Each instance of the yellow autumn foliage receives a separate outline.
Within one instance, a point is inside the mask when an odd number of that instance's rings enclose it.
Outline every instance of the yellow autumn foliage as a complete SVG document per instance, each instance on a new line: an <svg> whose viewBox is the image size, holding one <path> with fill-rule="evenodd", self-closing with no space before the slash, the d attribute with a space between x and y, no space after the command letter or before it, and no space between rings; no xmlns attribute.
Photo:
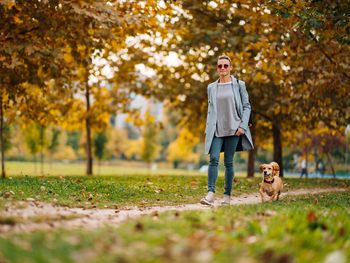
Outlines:
<svg viewBox="0 0 350 263"><path fill-rule="evenodd" d="M187 128L183 128L180 132L180 133L177 139L170 144L167 151L168 152L167 159L168 161L172 161L197 162L199 159L199 154L193 152L193 148L199 143L199 137L191 133Z"/></svg>
<svg viewBox="0 0 350 263"><path fill-rule="evenodd" d="M141 138L137 140L128 140L127 142L127 146L124 153L125 155L128 159L132 159L134 158L139 159L141 154L141 147L143 143L143 139Z"/></svg>
<svg viewBox="0 0 350 263"><path fill-rule="evenodd" d="M75 152L74 151L71 146L60 146L58 150L52 155L53 159L60 160L70 160L68 161L76 160L77 157Z"/></svg>

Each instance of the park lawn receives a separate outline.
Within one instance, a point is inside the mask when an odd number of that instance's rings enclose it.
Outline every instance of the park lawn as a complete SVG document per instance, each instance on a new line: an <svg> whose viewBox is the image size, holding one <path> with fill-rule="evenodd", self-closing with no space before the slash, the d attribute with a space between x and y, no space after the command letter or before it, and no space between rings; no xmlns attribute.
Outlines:
<svg viewBox="0 0 350 263"><path fill-rule="evenodd" d="M147 175L126 175L124 176L50 176L45 177L31 176L16 176L5 179L0 179L0 210L13 201L26 200L33 200L47 202L74 207L101 207L120 208L128 206L138 206L145 207L157 205L176 205L190 203L197 203L205 195L206 191L207 177L200 175L195 176L183 175L159 175L155 176ZM284 191L302 188L350 187L350 180L321 179L307 179L285 178L284 181L285 187ZM262 179L258 178L251 178L235 177L233 196L237 196L249 193L258 193L258 185ZM217 186L217 197L223 196L223 176L219 176Z"/></svg>
<svg viewBox="0 0 350 263"><path fill-rule="evenodd" d="M323 262L328 257L333 257L333 262L349 262L350 256L350 192L337 192L308 196L288 196L277 202L251 205L229 206L202 211L169 212L142 217L128 221L117 228L110 226L92 230L55 230L51 232L40 231L28 234L8 234L0 238L0 257L11 262L150 262L308 262Z"/></svg>
<svg viewBox="0 0 350 263"><path fill-rule="evenodd" d="M157 170L150 170L145 163L133 161L116 161L112 163L104 163L100 165L96 162L94 162L93 171L94 175L98 176L101 175L148 175L150 174L155 175L159 174L170 175L194 175L198 174L198 170L173 169L168 166L164 166L164 164L159 164ZM86 162L74 162L70 163L60 162L54 162L50 163L46 162L43 165L43 175L48 176L57 176L78 175L85 176L86 166ZM8 175L13 176L34 175L41 176L41 163L37 162L29 162L7 161L6 164L6 171Z"/></svg>

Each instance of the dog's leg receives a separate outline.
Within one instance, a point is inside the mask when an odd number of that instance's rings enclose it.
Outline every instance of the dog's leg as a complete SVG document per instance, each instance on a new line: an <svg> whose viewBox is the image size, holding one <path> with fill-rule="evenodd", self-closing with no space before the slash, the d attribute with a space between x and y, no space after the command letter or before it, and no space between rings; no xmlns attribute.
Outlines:
<svg viewBox="0 0 350 263"><path fill-rule="evenodd" d="M264 198L262 194L260 194L261 196L261 203L264 203Z"/></svg>
<svg viewBox="0 0 350 263"><path fill-rule="evenodd" d="M281 192L279 190L277 193L273 195L271 199L274 201L280 200L279 199L279 197Z"/></svg>
<svg viewBox="0 0 350 263"><path fill-rule="evenodd" d="M261 202L264 203L265 199L264 201L264 196L262 191L260 190L259 190L261 198Z"/></svg>
<svg viewBox="0 0 350 263"><path fill-rule="evenodd" d="M271 197L271 200L269 201L276 201L278 197L278 193L275 194L274 193Z"/></svg>
<svg viewBox="0 0 350 263"><path fill-rule="evenodd" d="M264 202L270 202L271 201L270 198L271 198L267 193L263 193L263 196Z"/></svg>
<svg viewBox="0 0 350 263"><path fill-rule="evenodd" d="M281 193L281 191L279 191L277 195L276 201L277 200L278 202L279 198L279 197Z"/></svg>

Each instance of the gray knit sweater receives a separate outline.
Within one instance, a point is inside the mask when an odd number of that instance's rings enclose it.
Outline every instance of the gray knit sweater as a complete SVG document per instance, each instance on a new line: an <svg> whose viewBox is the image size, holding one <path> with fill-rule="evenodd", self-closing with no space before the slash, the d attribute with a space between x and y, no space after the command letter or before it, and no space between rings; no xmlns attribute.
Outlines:
<svg viewBox="0 0 350 263"><path fill-rule="evenodd" d="M234 135L241 123L241 119L239 117L237 112L234 98L234 94L232 88L232 81L227 83L218 83L217 98L216 97L217 103L217 119L215 135L217 137L221 137L230 136Z"/></svg>

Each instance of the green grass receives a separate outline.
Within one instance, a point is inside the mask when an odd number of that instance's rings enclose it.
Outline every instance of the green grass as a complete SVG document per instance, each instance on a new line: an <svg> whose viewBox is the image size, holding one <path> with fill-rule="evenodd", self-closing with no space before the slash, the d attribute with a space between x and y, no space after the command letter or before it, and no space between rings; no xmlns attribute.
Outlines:
<svg viewBox="0 0 350 263"><path fill-rule="evenodd" d="M199 173L195 170L191 171L182 169L175 169L169 168L169 165L159 164L159 168L154 171L148 169L145 163L133 161L118 161L108 164L102 164L98 166L97 162L94 162L93 171L95 175L133 175L137 174L142 175L155 175L159 174L172 175L194 175ZM44 175L64 176L67 175L85 175L86 165L84 162L76 163L52 162L54 163L44 163L43 168ZM41 164L32 162L22 162L8 161L6 164L6 171L9 176L26 175L32 175L41 176Z"/></svg>
<svg viewBox="0 0 350 263"><path fill-rule="evenodd" d="M10 234L0 238L0 257L11 262L302 262L323 262L330 253L336 252L348 263L350 258L350 192L339 192L311 196L287 197L278 202L261 204L224 207L206 211L169 212L158 215L146 216L133 220L129 220L118 228L108 227L92 230L57 230L50 232L37 232L30 234Z"/></svg>
<svg viewBox="0 0 350 263"><path fill-rule="evenodd" d="M53 177L55 176L43 177L13 177L10 179L0 180L0 204L12 200L23 200L30 198L47 202L54 202L61 205L78 206L95 206L102 207L107 206L111 207L116 206L120 207L134 205L142 206L178 204L198 202L199 198L205 194L206 190L206 176L168 176L164 175L160 176L132 175L128 176L103 176L99 177L77 176ZM237 185L235 193L249 192L256 188L257 183L256 179L248 180L244 179L242 180L238 179ZM223 185L223 180L221 176L217 185Z"/></svg>
<svg viewBox="0 0 350 263"><path fill-rule="evenodd" d="M192 170L180 169L173 169L171 164L163 162L161 163L157 163L157 170L150 170L146 163L138 161L132 161L115 160L108 162L103 162L99 167L98 162L94 161L93 170L94 175L136 175L134 174L143 175L199 175L197 174L205 175L207 172L199 173L197 169ZM40 175L51 176L85 175L86 167L86 163L82 161L83 162L64 163L66 162L45 162L43 166L43 174L41 174L41 164L38 162L28 162L6 161L5 165L7 176L21 176L25 175L36 176L42 176ZM236 176L240 176L245 177L247 172L236 169ZM221 175L224 171L223 160L220 161L219 169ZM236 168L246 169L241 164L235 163ZM337 172L337 175L346 175L346 172ZM339 167L345 171L347 168ZM257 172L255 175L260 176Z"/></svg>
<svg viewBox="0 0 350 263"><path fill-rule="evenodd" d="M190 203L197 203L206 192L207 176L201 176L177 175L179 176L161 175L154 176L146 175L130 175L126 176L66 176L62 177L52 176L45 177L31 176L17 176L6 179L0 179L0 209L8 202L33 198L40 201L51 202L61 205L91 207L122 207L135 205L138 206L171 205ZM300 188L323 187L350 187L350 180L344 180L304 179L284 178L285 191ZM258 185L262 179L258 178L245 178L237 177L234 184L233 195L236 196L246 193L258 192ZM217 184L217 195L222 197L223 189L223 176L219 176Z"/></svg>

